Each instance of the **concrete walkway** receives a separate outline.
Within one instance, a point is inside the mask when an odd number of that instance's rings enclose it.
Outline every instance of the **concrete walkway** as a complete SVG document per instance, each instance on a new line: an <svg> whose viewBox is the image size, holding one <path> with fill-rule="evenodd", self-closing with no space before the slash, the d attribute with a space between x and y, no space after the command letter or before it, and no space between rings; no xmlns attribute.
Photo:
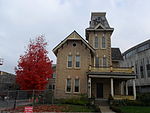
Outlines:
<svg viewBox="0 0 150 113"><path fill-rule="evenodd" d="M101 113L115 113L117 112L113 112L109 107L110 106L99 106L99 107L101 111Z"/></svg>

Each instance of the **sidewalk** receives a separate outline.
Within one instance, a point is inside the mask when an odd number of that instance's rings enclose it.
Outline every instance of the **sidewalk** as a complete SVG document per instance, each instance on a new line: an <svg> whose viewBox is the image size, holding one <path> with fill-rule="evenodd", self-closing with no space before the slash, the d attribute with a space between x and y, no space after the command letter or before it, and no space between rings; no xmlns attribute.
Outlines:
<svg viewBox="0 0 150 113"><path fill-rule="evenodd" d="M101 113L115 113L117 112L113 112L109 107L110 106L99 106L99 107L101 111Z"/></svg>

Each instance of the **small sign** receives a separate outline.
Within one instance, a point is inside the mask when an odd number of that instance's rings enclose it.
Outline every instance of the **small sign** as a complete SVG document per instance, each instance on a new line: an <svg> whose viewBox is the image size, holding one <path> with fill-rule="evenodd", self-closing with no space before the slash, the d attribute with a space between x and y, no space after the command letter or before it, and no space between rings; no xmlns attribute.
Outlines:
<svg viewBox="0 0 150 113"><path fill-rule="evenodd" d="M27 107L25 107L25 109L24 113L33 113L33 107L29 106Z"/></svg>

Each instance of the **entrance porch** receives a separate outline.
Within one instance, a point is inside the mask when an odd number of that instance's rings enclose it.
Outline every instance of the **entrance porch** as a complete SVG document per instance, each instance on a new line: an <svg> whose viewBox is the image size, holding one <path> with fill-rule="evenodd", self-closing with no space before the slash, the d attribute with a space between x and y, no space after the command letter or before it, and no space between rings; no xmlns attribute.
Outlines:
<svg viewBox="0 0 150 113"><path fill-rule="evenodd" d="M108 99L110 95L115 99L124 99L135 100L136 98L135 80L135 75L132 73L128 73L118 72L120 73L112 72L88 72L88 97L91 98L104 99ZM128 89L127 82L128 80L132 80L133 86L133 95L128 96Z"/></svg>

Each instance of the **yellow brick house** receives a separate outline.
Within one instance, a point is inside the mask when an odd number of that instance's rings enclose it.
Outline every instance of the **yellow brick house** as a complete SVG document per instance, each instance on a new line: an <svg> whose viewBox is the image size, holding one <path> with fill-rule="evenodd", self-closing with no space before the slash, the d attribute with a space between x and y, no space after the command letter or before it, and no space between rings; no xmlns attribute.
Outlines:
<svg viewBox="0 0 150 113"><path fill-rule="evenodd" d="M120 51L119 48L111 48L111 36L114 30L114 29L110 27L106 18L106 13L102 12L92 12L91 17L90 26L85 30L86 40L85 40L75 31L74 31L69 35L54 48L53 51L57 58L56 71L56 80L55 97L58 98L68 98L73 96L77 96L80 94L87 94L89 98L101 98L108 99L109 95L112 95L114 98L119 99L126 99L124 98L132 99L136 99L135 79L135 75L133 72L133 67L120 67L119 65L119 61L123 59ZM133 81L133 94L135 95L129 96L128 97L128 93L127 82L129 80Z"/></svg>

